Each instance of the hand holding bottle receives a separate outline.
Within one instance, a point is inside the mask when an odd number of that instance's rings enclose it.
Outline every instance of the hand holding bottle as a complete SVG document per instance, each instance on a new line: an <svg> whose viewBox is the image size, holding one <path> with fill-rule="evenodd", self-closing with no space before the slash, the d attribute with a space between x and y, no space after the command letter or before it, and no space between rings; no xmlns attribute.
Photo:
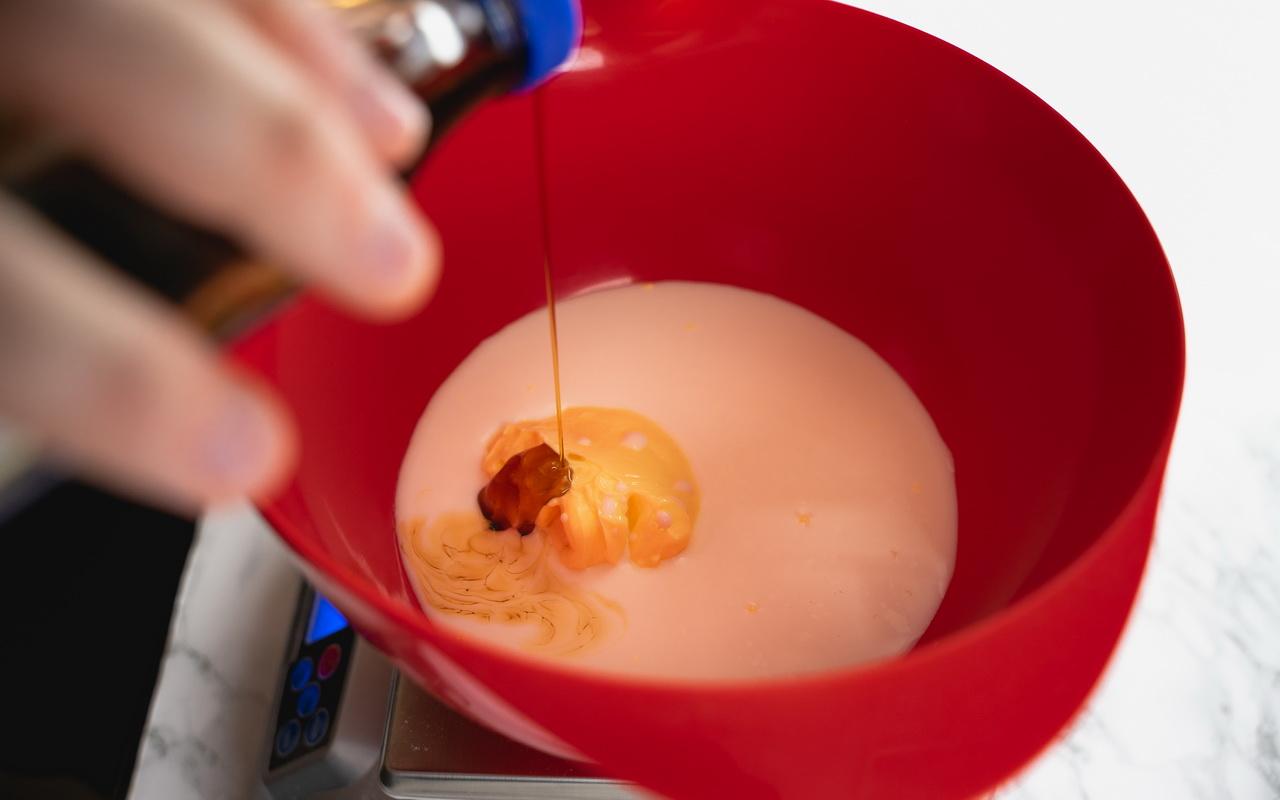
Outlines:
<svg viewBox="0 0 1280 800"><path fill-rule="evenodd" d="M0 5L0 117L34 121L63 135L106 170L151 202L233 238L248 251L315 285L337 302L367 316L390 319L413 311L430 295L439 270L439 244L432 229L414 210L394 176L395 169L418 155L430 125L424 107L342 32L327 10L300 0L11 0ZM157 301L95 264L93 257L17 203L0 195L0 418L17 423L74 465L170 504L197 504L266 491L287 472L295 451L287 419L271 398L222 363L213 346Z"/></svg>

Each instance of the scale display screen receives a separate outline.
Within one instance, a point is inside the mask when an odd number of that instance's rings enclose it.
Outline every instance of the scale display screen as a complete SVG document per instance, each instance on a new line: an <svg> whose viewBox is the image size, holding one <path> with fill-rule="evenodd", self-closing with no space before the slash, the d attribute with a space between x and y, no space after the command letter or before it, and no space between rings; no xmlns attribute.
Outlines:
<svg viewBox="0 0 1280 800"><path fill-rule="evenodd" d="M318 753L325 751L338 724L345 683L356 648L355 633L347 619L329 600L308 588L301 592L298 621L299 631L290 635L301 639L285 668L268 769L272 773L287 764L313 755L322 760Z"/></svg>
<svg viewBox="0 0 1280 800"><path fill-rule="evenodd" d="M340 611L329 601L319 594L315 594L313 603L304 637L304 643L309 645L348 627L349 623Z"/></svg>

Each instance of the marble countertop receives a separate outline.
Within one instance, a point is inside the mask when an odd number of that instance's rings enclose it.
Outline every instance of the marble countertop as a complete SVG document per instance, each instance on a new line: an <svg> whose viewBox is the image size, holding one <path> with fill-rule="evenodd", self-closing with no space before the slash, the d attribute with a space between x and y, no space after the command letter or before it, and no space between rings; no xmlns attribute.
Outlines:
<svg viewBox="0 0 1280 800"><path fill-rule="evenodd" d="M1272 35L1280 26L1280 3L1232 0L1211 4L1093 0L1054 5L1003 0L872 0L859 5L915 25L975 53L1024 83L1065 115L1106 155L1142 203L1166 248L1182 293L1188 333L1188 374L1185 398L1146 580L1115 658L1082 716L1047 753L996 794L1001 800L1055 798L1276 798L1280 796L1280 381L1274 349L1280 342L1280 206L1280 52ZM282 547L250 510L237 507L205 518L181 590L169 646L130 794L139 800L267 796L257 782L269 708L299 579Z"/></svg>

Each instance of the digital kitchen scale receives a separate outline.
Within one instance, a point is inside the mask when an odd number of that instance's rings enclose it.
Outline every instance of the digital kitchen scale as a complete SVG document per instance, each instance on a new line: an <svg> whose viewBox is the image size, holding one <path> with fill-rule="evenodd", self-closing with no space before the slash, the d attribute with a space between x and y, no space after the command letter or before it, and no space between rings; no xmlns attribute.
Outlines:
<svg viewBox="0 0 1280 800"><path fill-rule="evenodd" d="M398 674L381 653L359 637L339 611L326 599L304 584L288 641L266 750L264 782L275 799L314 797L333 798L429 798L443 800L563 798L567 800L605 800L639 796L629 785L597 774L588 765L556 758L517 743L462 717Z"/></svg>

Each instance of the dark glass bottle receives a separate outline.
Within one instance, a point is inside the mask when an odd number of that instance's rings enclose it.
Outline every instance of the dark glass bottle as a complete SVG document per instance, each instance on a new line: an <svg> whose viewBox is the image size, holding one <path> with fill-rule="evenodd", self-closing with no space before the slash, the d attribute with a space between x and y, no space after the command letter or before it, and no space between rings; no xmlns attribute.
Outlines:
<svg viewBox="0 0 1280 800"><path fill-rule="evenodd" d="M181 308L197 324L219 338L234 335L293 292L294 286L284 274L244 256L234 242L164 213L135 196L86 159L59 148L48 136L0 121L0 184L119 270ZM347 27L428 106L432 117L431 145L481 101L504 93L537 85L565 60L579 36L580 20L576 0L329 0Z"/></svg>

